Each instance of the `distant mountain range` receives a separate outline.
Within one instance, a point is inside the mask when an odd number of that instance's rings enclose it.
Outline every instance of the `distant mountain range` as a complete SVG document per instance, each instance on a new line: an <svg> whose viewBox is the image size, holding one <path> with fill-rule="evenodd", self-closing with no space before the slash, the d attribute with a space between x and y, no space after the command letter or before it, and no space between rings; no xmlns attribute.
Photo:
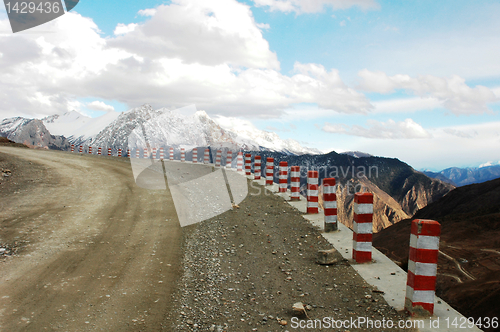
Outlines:
<svg viewBox="0 0 500 332"><path fill-rule="evenodd" d="M500 178L486 182L459 187L451 191L446 195L416 212L411 219L406 219L374 235L373 244L386 255L404 266L408 260L411 220L416 219L429 219L438 221L441 225L440 256L439 254L437 281L437 294L453 306L466 317L496 317L500 311L500 303L498 299L500 295ZM484 329L491 331L498 329Z"/></svg>
<svg viewBox="0 0 500 332"><path fill-rule="evenodd" d="M178 111L172 111L165 109L154 110L150 105L145 104L141 107L135 108L123 113L111 112L97 118L91 118L74 111L69 112L59 115L54 115L41 119L28 119L20 117L4 119L0 124L0 135L16 142L36 146L62 150L70 150L70 144L96 147L109 148L116 152L119 148L126 149L128 145L128 137L135 128L146 123L155 127L158 147L165 146L192 148L198 146L216 145L225 142L244 150L260 150L281 152L287 154L320 154L319 150L301 146L297 141L290 139L284 140L274 133L260 130L253 126L224 128L211 118L203 111L199 111L193 114L184 114Z"/></svg>
<svg viewBox="0 0 500 332"><path fill-rule="evenodd" d="M472 168L458 168L456 167L448 168L439 172L423 171L424 174L430 177L438 179L442 181L450 183L458 187L470 184L479 183L485 182L493 179L500 178L500 165L495 165L491 166Z"/></svg>

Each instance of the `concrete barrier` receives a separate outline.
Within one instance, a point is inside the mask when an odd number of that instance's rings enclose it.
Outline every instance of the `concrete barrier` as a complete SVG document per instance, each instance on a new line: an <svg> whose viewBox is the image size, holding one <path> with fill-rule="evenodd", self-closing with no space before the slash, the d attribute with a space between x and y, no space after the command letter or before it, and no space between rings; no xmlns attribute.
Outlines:
<svg viewBox="0 0 500 332"><path fill-rule="evenodd" d="M337 218L337 211L336 188L336 182L335 178L324 178L323 181L323 196L324 218L324 226L325 232L338 231Z"/></svg>
<svg viewBox="0 0 500 332"><path fill-rule="evenodd" d="M72 143L71 148L71 152L74 152L74 149L75 147Z"/></svg>
<svg viewBox="0 0 500 332"><path fill-rule="evenodd" d="M181 148L181 162L185 162L185 148Z"/></svg>
<svg viewBox="0 0 500 332"><path fill-rule="evenodd" d="M112 149L110 148L108 148L108 156L111 156L111 153Z"/></svg>
<svg viewBox="0 0 500 332"><path fill-rule="evenodd" d="M198 158L197 156L198 152L198 148L194 148L192 151L192 163L196 164L198 162L197 158Z"/></svg>
<svg viewBox="0 0 500 332"><path fill-rule="evenodd" d="M227 151L226 158L226 168L232 168L232 151Z"/></svg>
<svg viewBox="0 0 500 332"><path fill-rule="evenodd" d="M274 158L267 158L266 163L266 185L273 185L274 166Z"/></svg>
<svg viewBox="0 0 500 332"><path fill-rule="evenodd" d="M291 195L290 200L295 201L299 201L300 199L300 166L291 166L291 170L290 174L291 180Z"/></svg>
<svg viewBox="0 0 500 332"><path fill-rule="evenodd" d="M136 150L136 158L140 158L140 150L138 147Z"/></svg>
<svg viewBox="0 0 500 332"><path fill-rule="evenodd" d="M122 148L118 149L118 157L122 157L122 149L120 149Z"/></svg>
<svg viewBox="0 0 500 332"><path fill-rule="evenodd" d="M220 167L221 166L221 162L222 152L221 150L217 150L216 155L215 165L216 167Z"/></svg>
<svg viewBox="0 0 500 332"><path fill-rule="evenodd" d="M372 258L372 245L373 205L373 194L369 193L355 193L354 197L353 214L353 253L352 258L358 263L362 263L371 262Z"/></svg>
<svg viewBox="0 0 500 332"><path fill-rule="evenodd" d="M79 153L83 153L83 146L80 145L79 148Z"/></svg>
<svg viewBox="0 0 500 332"><path fill-rule="evenodd" d="M261 156L255 156L254 159L254 179L256 180L260 180L261 178L261 171L262 173L261 167L262 161Z"/></svg>
<svg viewBox="0 0 500 332"><path fill-rule="evenodd" d="M439 245L441 226L437 221L429 220L417 219L412 221L411 228L409 257L405 303L405 309L413 316L431 316L434 312L434 303Z"/></svg>
<svg viewBox="0 0 500 332"><path fill-rule="evenodd" d="M284 161L283 161L279 163L279 192L282 193L286 193L287 191L288 177L288 163Z"/></svg>
<svg viewBox="0 0 500 332"><path fill-rule="evenodd" d="M251 158L251 154L245 154L245 173L247 176L251 175L251 165L252 163Z"/></svg>
<svg viewBox="0 0 500 332"><path fill-rule="evenodd" d="M153 159L157 159L157 149L155 146L153 149L153 153L152 151L153 155Z"/></svg>
<svg viewBox="0 0 500 332"><path fill-rule="evenodd" d="M307 214L316 214L319 212L318 199L318 184L319 186L318 177L319 176L318 171L308 171L307 184Z"/></svg>
<svg viewBox="0 0 500 332"><path fill-rule="evenodd" d="M143 158L146 159L148 158L148 149L146 148L144 148L143 153Z"/></svg>
<svg viewBox="0 0 500 332"><path fill-rule="evenodd" d="M204 164L209 164L209 150L207 147L204 152Z"/></svg>
<svg viewBox="0 0 500 332"><path fill-rule="evenodd" d="M243 170L243 155L241 151L239 153L238 151L237 160L237 170L238 172L242 172Z"/></svg>
<svg viewBox="0 0 500 332"><path fill-rule="evenodd" d="M164 149L162 146L160 149L160 160L164 160Z"/></svg>
<svg viewBox="0 0 500 332"><path fill-rule="evenodd" d="M174 160L174 150L172 146L169 150L169 160Z"/></svg>
<svg viewBox="0 0 500 332"><path fill-rule="evenodd" d="M89 146L88 151L89 154L92 154L92 146Z"/></svg>
<svg viewBox="0 0 500 332"><path fill-rule="evenodd" d="M127 149L127 158L130 158L131 154L130 153L130 149Z"/></svg>
<svg viewBox="0 0 500 332"><path fill-rule="evenodd" d="M101 155L102 151L101 147L99 147L98 150L98 155Z"/></svg>

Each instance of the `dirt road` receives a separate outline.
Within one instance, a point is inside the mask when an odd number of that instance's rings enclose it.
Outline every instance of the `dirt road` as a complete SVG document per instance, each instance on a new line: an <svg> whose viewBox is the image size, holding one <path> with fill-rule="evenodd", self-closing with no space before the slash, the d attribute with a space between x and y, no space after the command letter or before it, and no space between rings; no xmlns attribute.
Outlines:
<svg viewBox="0 0 500 332"><path fill-rule="evenodd" d="M102 330L109 331L159 330L171 305L171 291L179 272L181 233L169 190L154 191L142 189L135 185L127 158L87 156L62 152L0 147L0 161L7 164L15 161L17 169L13 170L9 185L3 182L0 191L0 242L16 249L18 254L0 259L0 331L43 331L47 330L80 331Z"/></svg>

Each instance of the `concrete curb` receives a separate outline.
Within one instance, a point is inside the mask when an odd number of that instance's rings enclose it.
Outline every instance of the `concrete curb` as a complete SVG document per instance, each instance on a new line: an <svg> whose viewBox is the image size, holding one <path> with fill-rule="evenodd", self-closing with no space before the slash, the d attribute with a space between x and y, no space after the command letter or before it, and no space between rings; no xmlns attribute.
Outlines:
<svg viewBox="0 0 500 332"><path fill-rule="evenodd" d="M377 288L378 290L383 292L383 296L387 303L393 307L398 311L404 310L404 304L406 292L407 273L391 260L375 248L372 249L372 263L359 264L352 260L352 247L353 231L340 222L338 222L338 231L326 233L324 231L324 214L321 208L318 214L305 214L303 217L316 227L322 231L322 236L333 245L338 252L342 255L367 283ZM441 331L446 332L483 331L476 327L463 329L455 328L450 324L455 320L460 323L465 317L459 313L439 297L435 297L434 315L429 318L411 318L411 320L418 321L422 321L424 327L419 327L418 331L424 332ZM301 212L306 213L307 209L306 197L301 197L301 201L290 201L291 191L289 190L285 193L278 193L279 189L279 184L265 187L278 196L282 197L289 204ZM252 180L259 185L265 185L265 180ZM431 324L436 324L437 320L439 324L439 328ZM247 178L252 179L253 176Z"/></svg>

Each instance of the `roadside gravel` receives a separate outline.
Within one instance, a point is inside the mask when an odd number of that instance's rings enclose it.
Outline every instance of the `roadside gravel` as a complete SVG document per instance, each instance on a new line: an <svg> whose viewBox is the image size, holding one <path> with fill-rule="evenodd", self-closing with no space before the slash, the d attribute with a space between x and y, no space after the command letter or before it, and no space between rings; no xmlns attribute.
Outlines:
<svg viewBox="0 0 500 332"><path fill-rule="evenodd" d="M372 286L368 285L338 253L339 264L328 266L315 264L317 250L333 248L310 223L301 217L301 213L289 205L285 201L253 183L249 188L249 194L239 207L216 217L183 229L183 243L184 255L182 263L183 272L172 298L173 308L163 328L167 331L291 331L298 325L291 319L307 319L306 315L298 316L292 311L292 305L299 301L308 307L307 314L310 319L328 318L346 320L364 317L374 320L392 320L395 324L406 317L394 310ZM324 326L322 330L341 331L389 331L385 329L370 328L329 329Z"/></svg>

